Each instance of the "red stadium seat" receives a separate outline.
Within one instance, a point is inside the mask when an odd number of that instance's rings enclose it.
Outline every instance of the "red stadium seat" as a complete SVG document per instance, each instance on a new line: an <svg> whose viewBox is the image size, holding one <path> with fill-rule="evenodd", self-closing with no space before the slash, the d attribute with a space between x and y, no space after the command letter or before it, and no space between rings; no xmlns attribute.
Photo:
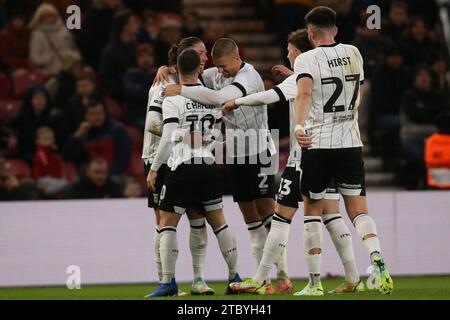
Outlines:
<svg viewBox="0 0 450 320"><path fill-rule="evenodd" d="M68 181L70 182L74 182L77 178L78 174L76 166L72 163L67 161L63 161L62 166L62 177Z"/></svg>
<svg viewBox="0 0 450 320"><path fill-rule="evenodd" d="M143 161L140 154L138 154L134 153L131 158L128 166L125 172L127 174L135 177L139 179L143 180L145 176L144 172Z"/></svg>
<svg viewBox="0 0 450 320"><path fill-rule="evenodd" d="M19 111L22 105L22 101L21 100L9 99L0 99L0 123L6 122L7 121L13 118Z"/></svg>
<svg viewBox="0 0 450 320"><path fill-rule="evenodd" d="M6 159L3 166L3 172L1 173L8 173L13 175L17 177L18 178L30 177L31 175L31 171L28 165L23 161L19 159Z"/></svg>
<svg viewBox="0 0 450 320"><path fill-rule="evenodd" d="M141 131L134 127L130 126L128 126L127 129L131 139L132 143L132 147L133 153L138 153L142 150L143 140L143 134Z"/></svg>
<svg viewBox="0 0 450 320"><path fill-rule="evenodd" d="M106 108L110 117L121 122L123 119L123 111L120 105L116 100L109 98L105 98L104 101Z"/></svg>
<svg viewBox="0 0 450 320"><path fill-rule="evenodd" d="M29 71L29 72L14 76L12 79L13 85L13 90L14 96L19 98L23 97L28 90L32 87L36 85L42 84L45 80L46 76L42 74L37 72L33 72Z"/></svg>

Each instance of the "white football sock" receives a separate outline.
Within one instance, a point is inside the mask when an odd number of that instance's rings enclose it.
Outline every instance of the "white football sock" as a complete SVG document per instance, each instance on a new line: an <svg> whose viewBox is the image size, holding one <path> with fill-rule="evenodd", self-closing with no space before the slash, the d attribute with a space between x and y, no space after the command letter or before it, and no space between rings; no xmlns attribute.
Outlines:
<svg viewBox="0 0 450 320"><path fill-rule="evenodd" d="M309 251L315 248L322 249L323 238L322 231L322 220L320 216L305 216L304 219L304 232L303 236L304 240L304 253L309 273L309 284L312 286L320 282L321 257L321 253L317 254L310 254Z"/></svg>
<svg viewBox="0 0 450 320"><path fill-rule="evenodd" d="M290 224L291 220L281 217L275 214L272 221L271 229L268 235L263 251L263 255L261 261L255 274L253 278L255 281L262 282L268 279L271 270L274 264L278 259L280 255L282 250L286 247L288 240L290 228Z"/></svg>
<svg viewBox="0 0 450 320"><path fill-rule="evenodd" d="M373 254L381 254L381 252L376 225L373 219L367 214L359 214L353 221L356 230L359 238L364 241L362 242L371 259ZM374 234L377 236L368 238L365 240L363 240L366 235L370 234Z"/></svg>
<svg viewBox="0 0 450 320"><path fill-rule="evenodd" d="M189 245L192 257L193 270L194 274L194 278L204 278L204 263L206 255L207 245L207 232L205 222L205 218L199 218L195 219L189 220L190 224L190 230Z"/></svg>
<svg viewBox="0 0 450 320"><path fill-rule="evenodd" d="M287 254L287 245L281 252L279 257L276 262L278 278L283 278L283 279L288 277L288 273ZM271 215L263 219L263 223L266 228L266 229L269 234L271 227L272 219L274 215Z"/></svg>
<svg viewBox="0 0 450 320"><path fill-rule="evenodd" d="M257 266L259 265L262 257L263 253L264 246L267 238L267 232L262 221L254 221L256 222L247 223L247 227L250 233L252 253L255 258Z"/></svg>
<svg viewBox="0 0 450 320"><path fill-rule="evenodd" d="M156 229L154 235L154 253L156 265L158 276L158 281L161 281L162 277L162 268L160 252L160 229L158 225L157 224Z"/></svg>
<svg viewBox="0 0 450 320"><path fill-rule="evenodd" d="M165 227L160 229L160 251L162 266L162 278L161 283L170 283L172 279L175 275L175 270L176 262L178 254L178 247L177 240L176 227Z"/></svg>
<svg viewBox="0 0 450 320"><path fill-rule="evenodd" d="M219 247L226 262L228 266L229 272L228 280L235 277L237 273L237 252L236 241L231 231L226 224L214 230L214 232L218 241Z"/></svg>
<svg viewBox="0 0 450 320"><path fill-rule="evenodd" d="M355 259L351 233L344 222L341 215L338 213L329 213L322 216L324 223L328 231L336 249L343 265L345 272L345 278L347 282L355 283L360 280L359 273L357 269Z"/></svg>

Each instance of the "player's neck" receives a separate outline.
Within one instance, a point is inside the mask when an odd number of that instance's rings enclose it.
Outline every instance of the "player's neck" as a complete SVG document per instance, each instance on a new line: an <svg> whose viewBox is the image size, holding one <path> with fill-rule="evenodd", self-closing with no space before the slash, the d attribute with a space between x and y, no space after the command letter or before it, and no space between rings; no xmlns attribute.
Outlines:
<svg viewBox="0 0 450 320"><path fill-rule="evenodd" d="M329 36L331 37L326 37L318 39L315 41L315 45L316 47L323 46L327 46L335 44L336 42L334 38L334 37Z"/></svg>
<svg viewBox="0 0 450 320"><path fill-rule="evenodd" d="M196 85L198 82L198 75L186 76L180 75L180 84L183 85Z"/></svg>

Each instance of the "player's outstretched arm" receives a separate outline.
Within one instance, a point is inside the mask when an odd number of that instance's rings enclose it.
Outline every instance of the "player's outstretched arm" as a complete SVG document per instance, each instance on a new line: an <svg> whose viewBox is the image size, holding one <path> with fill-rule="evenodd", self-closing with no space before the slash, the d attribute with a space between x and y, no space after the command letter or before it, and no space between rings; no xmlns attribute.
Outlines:
<svg viewBox="0 0 450 320"><path fill-rule="evenodd" d="M283 77L288 77L294 74L294 71L293 71L285 66L283 65L276 65L272 67L271 72L275 74L276 75L285 76Z"/></svg>
<svg viewBox="0 0 450 320"><path fill-rule="evenodd" d="M222 112L226 115L230 111L237 108L242 105L249 106L260 107L273 103L280 101L280 97L273 88L269 90L255 93L250 95L226 102L223 107Z"/></svg>
<svg viewBox="0 0 450 320"><path fill-rule="evenodd" d="M243 96L243 92L237 86L233 85L229 85L217 91L201 86L188 86L170 85L166 87L165 94L166 96L181 95L192 100L199 102L203 104L214 105L221 105L227 101L234 100Z"/></svg>

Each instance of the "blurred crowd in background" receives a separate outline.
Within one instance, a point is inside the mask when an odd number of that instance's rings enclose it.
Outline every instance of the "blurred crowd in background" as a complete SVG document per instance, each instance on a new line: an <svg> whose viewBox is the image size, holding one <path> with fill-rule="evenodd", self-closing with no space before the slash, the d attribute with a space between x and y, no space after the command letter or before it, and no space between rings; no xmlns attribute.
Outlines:
<svg viewBox="0 0 450 320"><path fill-rule="evenodd" d="M217 17L200 24L197 12L183 10L183 1L121 0L38 1L34 0L0 1L0 200L61 199L68 198L141 197L146 191L141 155L148 90L154 79L158 66L168 64L167 53L171 45L188 36L201 37L209 51L216 39L227 35ZM399 186L411 189L427 188L427 169L425 161L425 139L434 134L444 135L444 144L450 140L450 111L448 81L448 54L435 1L373 1L253 0L251 4L261 7L267 17L267 27L279 34L279 46L285 51L287 34L303 25L303 17L313 5L329 5L338 12L339 41L355 44L364 56L366 84L360 119L362 134L372 153L382 158L384 169L397 172ZM288 139L288 108L271 105L271 128L281 129L282 141ZM65 22L67 18L66 7L72 4L80 5L82 15L81 30L67 30ZM381 7L382 21L380 30L366 28L366 9L369 4L377 4ZM267 87L276 83L271 74L263 74ZM240 50L245 61L245 50Z"/></svg>

